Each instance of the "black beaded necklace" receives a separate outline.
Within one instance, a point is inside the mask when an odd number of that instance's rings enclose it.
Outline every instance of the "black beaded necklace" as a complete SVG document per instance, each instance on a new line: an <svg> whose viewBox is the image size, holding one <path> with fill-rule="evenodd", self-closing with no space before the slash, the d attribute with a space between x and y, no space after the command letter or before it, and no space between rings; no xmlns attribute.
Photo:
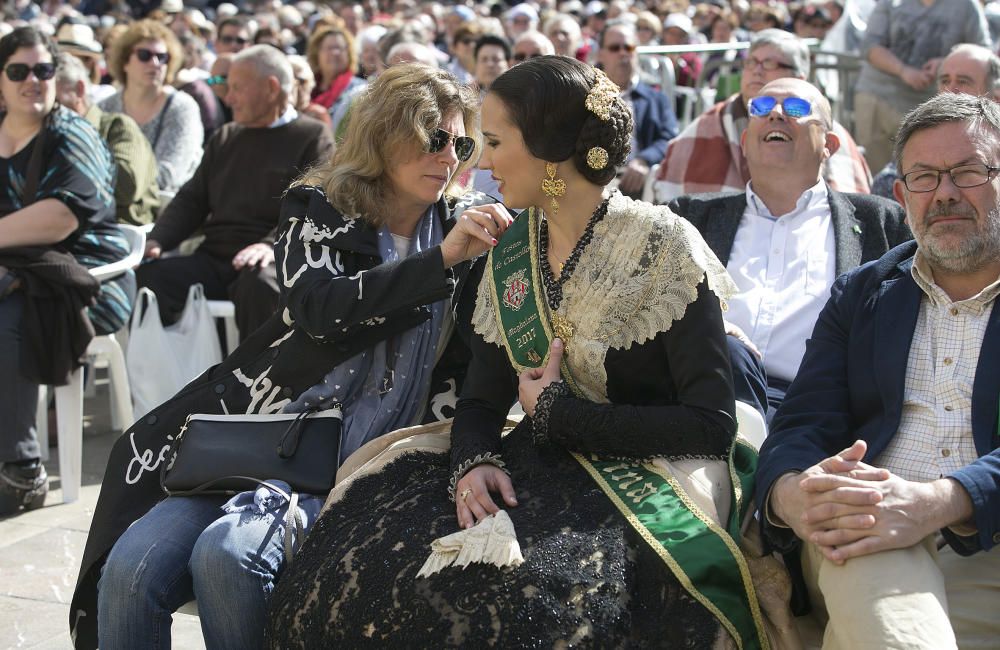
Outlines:
<svg viewBox="0 0 1000 650"><path fill-rule="evenodd" d="M547 219L542 219L539 228L539 243L541 272L546 293L550 307L553 311L559 308L562 298L562 287L572 274L583 251L592 239L595 226L607 215L608 199L604 199L592 215L583 233L575 245L566 261L561 267L559 277L555 277L548 259L548 232Z"/></svg>

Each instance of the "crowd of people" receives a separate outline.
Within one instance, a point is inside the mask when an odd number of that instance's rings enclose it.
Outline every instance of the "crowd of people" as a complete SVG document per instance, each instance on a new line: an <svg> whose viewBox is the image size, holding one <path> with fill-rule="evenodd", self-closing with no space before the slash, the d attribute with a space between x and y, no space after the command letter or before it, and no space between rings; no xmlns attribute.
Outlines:
<svg viewBox="0 0 1000 650"><path fill-rule="evenodd" d="M234 304L240 347L126 430L112 451L71 606L70 628L77 648L169 647L172 612L196 599L206 644L212 648L511 646L929 648L989 648L1000 635L992 605L1000 601L1000 374L988 363L1000 350L994 305L1000 284L1000 67L991 31L997 11L974 0L877 0L855 37L860 70L853 85L832 93L815 77L809 43L857 22L857 7L831 1L689 0L490 3L147 0L8 0L0 31L0 388L0 517L42 507L49 486L34 422L40 386L66 383L94 335L117 332L128 322L138 287L154 291L163 323L179 320L191 285ZM331 414L338 456L319 461L339 478L330 494L305 493L271 475L249 491L164 493L163 482L191 414L289 415L284 440L316 412ZM146 230L142 265L101 284L87 271L130 253L119 223ZM742 407L756 410L768 433L759 449L738 435ZM685 88L716 88L720 101L691 118ZM642 47L692 46L660 54Z"/></svg>

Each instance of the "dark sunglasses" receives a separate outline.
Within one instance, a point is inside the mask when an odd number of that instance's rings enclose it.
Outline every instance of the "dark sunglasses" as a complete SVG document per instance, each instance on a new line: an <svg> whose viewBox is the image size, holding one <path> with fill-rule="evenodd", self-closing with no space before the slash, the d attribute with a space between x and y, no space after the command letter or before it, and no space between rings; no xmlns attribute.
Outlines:
<svg viewBox="0 0 1000 650"><path fill-rule="evenodd" d="M227 75L214 75L205 79L205 83L210 86L223 85L227 83Z"/></svg>
<svg viewBox="0 0 1000 650"><path fill-rule="evenodd" d="M616 43L605 46L609 51L613 53L617 53L623 50L626 52L631 53L636 50L636 45L625 43Z"/></svg>
<svg viewBox="0 0 1000 650"><path fill-rule="evenodd" d="M53 63L37 63L31 66L24 63L10 63L4 69L9 80L15 82L20 82L26 80L30 71L40 81L45 81L53 78L56 70L56 65Z"/></svg>
<svg viewBox="0 0 1000 650"><path fill-rule="evenodd" d="M522 62L528 59L531 59L543 56L541 53L534 53L529 55L524 53L516 53L512 55L513 61Z"/></svg>
<svg viewBox="0 0 1000 650"><path fill-rule="evenodd" d="M781 101L782 110L786 117L799 118L807 116L812 113L812 105L810 101L799 97L792 96L786 98ZM748 102L748 111L751 116L756 117L764 117L770 114L779 101L773 96L760 96L752 99Z"/></svg>
<svg viewBox="0 0 1000 650"><path fill-rule="evenodd" d="M228 35L218 38L219 42L227 45L231 45L235 44L240 45L246 45L249 41L248 39L237 36Z"/></svg>
<svg viewBox="0 0 1000 650"><path fill-rule="evenodd" d="M157 62L164 65L168 63L170 59L170 56L169 52L154 52L145 48L138 48L134 52L138 60L143 63L147 63L156 58Z"/></svg>
<svg viewBox="0 0 1000 650"><path fill-rule="evenodd" d="M452 141L454 141L455 152L458 159L463 162L467 161L472 155L475 149L475 142L473 138L466 136L457 136L440 128L429 134L427 153L438 153L444 149Z"/></svg>

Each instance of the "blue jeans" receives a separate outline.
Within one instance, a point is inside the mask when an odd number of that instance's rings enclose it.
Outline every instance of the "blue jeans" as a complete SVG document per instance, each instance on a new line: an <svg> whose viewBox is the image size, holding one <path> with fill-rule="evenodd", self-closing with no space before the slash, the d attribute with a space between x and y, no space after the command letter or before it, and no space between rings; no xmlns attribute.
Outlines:
<svg viewBox="0 0 1000 650"><path fill-rule="evenodd" d="M121 536L109 555L99 582L98 607L99 645L102 650L163 648L169 650L172 613L190 599L196 599L205 642L209 649L262 649L268 599L284 565L283 520L287 505L264 514L245 512L227 513L219 508L228 500L222 496L171 497L161 501ZM314 512L307 513L308 524L315 520Z"/></svg>

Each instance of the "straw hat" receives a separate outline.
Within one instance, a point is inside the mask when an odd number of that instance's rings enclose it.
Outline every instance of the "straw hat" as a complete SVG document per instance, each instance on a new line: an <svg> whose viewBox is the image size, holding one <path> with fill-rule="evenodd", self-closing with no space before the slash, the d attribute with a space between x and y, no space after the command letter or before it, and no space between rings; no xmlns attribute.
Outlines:
<svg viewBox="0 0 1000 650"><path fill-rule="evenodd" d="M88 25L67 23L59 28L55 39L61 48L71 53L94 56L102 53L103 49L99 42L95 39L93 30Z"/></svg>

